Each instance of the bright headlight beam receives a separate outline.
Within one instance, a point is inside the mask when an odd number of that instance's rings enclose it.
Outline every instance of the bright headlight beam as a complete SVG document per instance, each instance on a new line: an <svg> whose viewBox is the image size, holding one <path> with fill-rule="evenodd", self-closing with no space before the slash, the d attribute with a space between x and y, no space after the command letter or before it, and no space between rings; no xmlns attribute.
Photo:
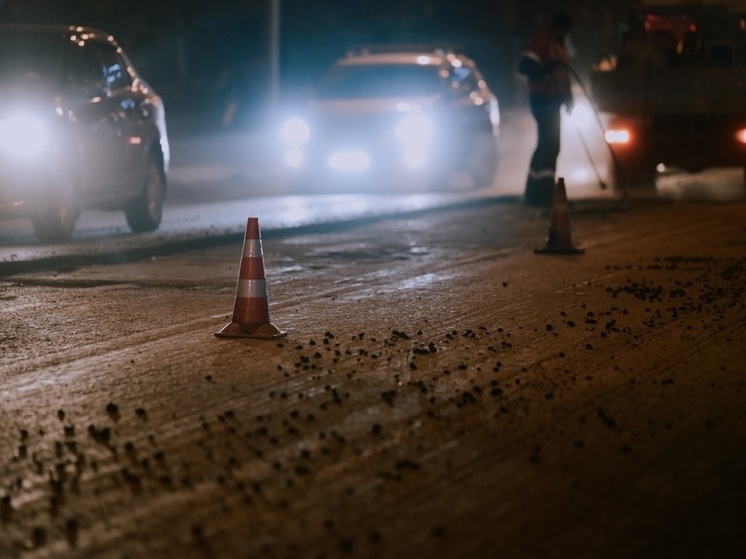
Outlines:
<svg viewBox="0 0 746 559"><path fill-rule="evenodd" d="M288 145L297 145L307 142L310 138L310 129L307 123L302 118L290 118L282 126L280 130L281 139Z"/></svg>
<svg viewBox="0 0 746 559"><path fill-rule="evenodd" d="M293 168L297 169L301 167L304 162L304 155L302 149L298 148L292 148L287 151L285 155L285 160L288 165Z"/></svg>
<svg viewBox="0 0 746 559"><path fill-rule="evenodd" d="M583 129L587 129L595 124L595 119L593 110L587 102L578 102L574 107L570 115L571 122L576 127Z"/></svg>
<svg viewBox="0 0 746 559"><path fill-rule="evenodd" d="M412 148L408 148L403 151L402 157L406 166L411 169L422 169L428 164L428 157L427 150L421 147L414 147Z"/></svg>
<svg viewBox="0 0 746 559"><path fill-rule="evenodd" d="M426 115L420 114L413 114L405 117L396 128L396 136L407 146L420 145L428 143L432 138L434 132L433 123Z"/></svg>
<svg viewBox="0 0 746 559"><path fill-rule="evenodd" d="M0 122L0 149L10 155L22 158L30 158L36 156L45 150L49 141L49 133L43 122L32 115L24 114L19 114L10 117Z"/></svg>
<svg viewBox="0 0 746 559"><path fill-rule="evenodd" d="M331 168L338 171L359 172L364 171L370 167L370 157L365 151L352 149L333 153L328 159L328 163Z"/></svg>

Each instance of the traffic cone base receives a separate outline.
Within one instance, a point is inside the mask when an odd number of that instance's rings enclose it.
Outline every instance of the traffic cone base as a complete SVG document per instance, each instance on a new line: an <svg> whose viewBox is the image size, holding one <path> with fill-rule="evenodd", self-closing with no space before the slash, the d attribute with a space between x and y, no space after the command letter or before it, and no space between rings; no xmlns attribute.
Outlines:
<svg viewBox="0 0 746 559"><path fill-rule="evenodd" d="M564 248L552 248L546 247L544 248L538 248L534 249L534 253L539 254L582 254L586 251L583 249L574 247Z"/></svg>
<svg viewBox="0 0 746 559"><path fill-rule="evenodd" d="M551 218L545 247L533 251L538 254L580 254L584 253L584 249L577 248L573 245L571 231L570 218L564 179L559 177L555 186L553 205L551 213Z"/></svg>
<svg viewBox="0 0 746 559"><path fill-rule="evenodd" d="M278 328L270 321L263 261L262 248L258 223L258 219L252 217L248 219L242 252L242 256L235 295L232 321L214 334L219 337L256 338L270 339L284 336L286 333Z"/></svg>
<svg viewBox="0 0 746 559"><path fill-rule="evenodd" d="M259 324L240 324L236 322L231 322L225 326L219 331L215 333L215 336L220 337L249 338L260 338L269 339L282 337L286 335L286 332L279 329L273 323Z"/></svg>

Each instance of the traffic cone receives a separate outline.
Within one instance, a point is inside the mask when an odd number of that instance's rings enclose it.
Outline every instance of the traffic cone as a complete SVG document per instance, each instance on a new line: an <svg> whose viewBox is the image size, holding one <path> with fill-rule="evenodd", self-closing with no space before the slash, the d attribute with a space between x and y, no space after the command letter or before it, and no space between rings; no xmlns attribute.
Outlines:
<svg viewBox="0 0 746 559"><path fill-rule="evenodd" d="M546 242L546 247L542 249L535 249L534 253L545 254L549 253L556 254L580 254L584 252L584 249L580 249L573 246L572 240L570 218L564 178L559 177L555 186L551 219Z"/></svg>
<svg viewBox="0 0 746 559"><path fill-rule="evenodd" d="M247 224L235 297L232 321L214 335L221 337L276 338L286 334L270 322L263 259L262 246L258 222L258 218L250 217Z"/></svg>

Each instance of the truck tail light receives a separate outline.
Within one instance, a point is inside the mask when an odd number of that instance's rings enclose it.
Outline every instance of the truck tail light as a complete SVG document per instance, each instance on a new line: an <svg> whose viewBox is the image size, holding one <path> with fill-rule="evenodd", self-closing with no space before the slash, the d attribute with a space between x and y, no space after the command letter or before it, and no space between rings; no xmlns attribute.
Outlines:
<svg viewBox="0 0 746 559"><path fill-rule="evenodd" d="M746 144L746 128L742 128L736 132L736 139L741 143Z"/></svg>
<svg viewBox="0 0 746 559"><path fill-rule="evenodd" d="M632 137L629 130L625 128L611 128L613 129L605 130L604 137L607 143L612 144L621 145L625 145L630 143Z"/></svg>

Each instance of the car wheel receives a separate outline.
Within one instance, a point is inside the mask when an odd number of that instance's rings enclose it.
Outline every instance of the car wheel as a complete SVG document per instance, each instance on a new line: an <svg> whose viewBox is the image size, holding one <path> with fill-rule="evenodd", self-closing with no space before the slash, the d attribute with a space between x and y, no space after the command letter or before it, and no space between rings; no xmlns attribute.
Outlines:
<svg viewBox="0 0 746 559"><path fill-rule="evenodd" d="M33 216L32 221L35 234L40 241L46 243L67 242L72 236L79 213L70 184L65 184L58 189L49 205Z"/></svg>
<svg viewBox="0 0 746 559"><path fill-rule="evenodd" d="M146 232L155 230L160 226L165 195L165 185L164 174L159 164L152 159L147 166L144 186L140 197L129 207L125 209L125 214L128 225L133 232Z"/></svg>
<svg viewBox="0 0 746 559"><path fill-rule="evenodd" d="M497 170L497 140L491 132L472 132L464 145L464 151L451 161L443 164L437 173L429 181L428 188L432 191L450 191L491 186L494 181Z"/></svg>
<svg viewBox="0 0 746 559"><path fill-rule="evenodd" d="M483 187L492 186L497 172L497 140L493 134L489 133L483 133L476 137L470 158L469 165L469 169L473 179L473 183L475 187Z"/></svg>

